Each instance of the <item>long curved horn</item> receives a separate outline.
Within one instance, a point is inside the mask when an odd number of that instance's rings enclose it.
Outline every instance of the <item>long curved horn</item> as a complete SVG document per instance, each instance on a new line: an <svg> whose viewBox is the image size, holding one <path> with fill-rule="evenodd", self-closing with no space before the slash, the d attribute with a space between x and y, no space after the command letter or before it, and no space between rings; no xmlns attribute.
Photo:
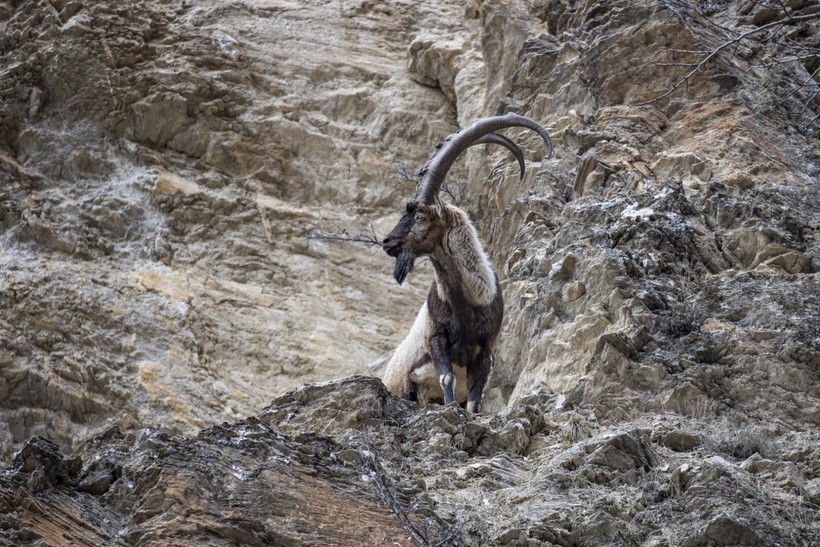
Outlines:
<svg viewBox="0 0 820 547"><path fill-rule="evenodd" d="M518 161L520 172L520 177L522 180L525 173L525 164L523 152L521 150L512 140L498 133L491 133L481 138L471 145L472 146L483 144L498 144L503 146L510 150Z"/></svg>
<svg viewBox="0 0 820 547"><path fill-rule="evenodd" d="M525 171L525 166L523 153L519 147L510 139L498 133L490 133L484 136L466 146L469 147L485 144L498 144L504 146L513 153L519 164L520 170L520 178L523 178ZM428 172L429 168L446 141L437 144L429 160L417 173L420 179ZM455 134L448 136L448 140Z"/></svg>
<svg viewBox="0 0 820 547"><path fill-rule="evenodd" d="M439 190L447 173L454 162L466 149L475 144L480 144L480 140L498 130L510 127L524 127L536 131L546 142L548 150L548 158L552 155L552 143L548 132L542 125L530 118L511 113L504 115L478 119L466 128L449 136L443 143L439 143L432 157L419 173L420 179L412 201L431 204ZM492 141L484 141L503 145L512 150L507 144L491 136ZM522 159L519 159L519 165L523 167Z"/></svg>

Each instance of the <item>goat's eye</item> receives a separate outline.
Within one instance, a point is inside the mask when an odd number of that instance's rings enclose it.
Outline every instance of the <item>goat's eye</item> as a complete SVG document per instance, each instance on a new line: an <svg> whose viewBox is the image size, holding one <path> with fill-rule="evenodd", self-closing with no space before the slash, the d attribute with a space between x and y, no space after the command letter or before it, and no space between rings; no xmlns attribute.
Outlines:
<svg viewBox="0 0 820 547"><path fill-rule="evenodd" d="M424 221L426 220L426 216L422 214L418 214L415 216L415 220L418 221Z"/></svg>

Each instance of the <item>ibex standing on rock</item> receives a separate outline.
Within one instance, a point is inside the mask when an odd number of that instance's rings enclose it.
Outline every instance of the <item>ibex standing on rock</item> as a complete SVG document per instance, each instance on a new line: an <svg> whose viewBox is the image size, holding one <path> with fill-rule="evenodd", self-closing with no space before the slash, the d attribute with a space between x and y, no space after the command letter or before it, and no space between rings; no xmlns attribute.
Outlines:
<svg viewBox="0 0 820 547"><path fill-rule="evenodd" d="M523 177L524 161L522 152L513 142L494 131L510 127L524 127L536 131L547 143L549 156L552 152L552 144L547 130L532 119L511 113L505 115L479 119L439 144L428 162L419 172L420 180L402 218L383 241L382 247L390 256L395 257L394 277L400 285L412 269L416 257L429 256L434 268L435 278L409 334L397 349L387 367L383 382L392 393L427 404L431 400L443 398L445 404L466 400L468 412L480 412L482 393L492 365L492 353L501 327L503 315L503 298L497 276L466 213L457 207L441 203L437 197L445 176L456 159L469 147L480 144L502 144L515 154Z"/></svg>

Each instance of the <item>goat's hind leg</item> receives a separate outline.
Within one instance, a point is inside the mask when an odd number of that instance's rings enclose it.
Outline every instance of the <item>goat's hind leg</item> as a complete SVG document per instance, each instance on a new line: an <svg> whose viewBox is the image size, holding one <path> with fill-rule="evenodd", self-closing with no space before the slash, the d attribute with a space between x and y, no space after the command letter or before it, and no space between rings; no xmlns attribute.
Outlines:
<svg viewBox="0 0 820 547"><path fill-rule="evenodd" d="M439 380L444 396L444 404L450 404L455 400L454 391L456 380L452 370L452 366L447 349L446 337L441 336L435 336L430 339L430 354L434 365L439 376Z"/></svg>
<svg viewBox="0 0 820 547"><path fill-rule="evenodd" d="M467 382L468 392L467 411L473 413L480 413L482 408L481 402L484 388L492 366L492 361L491 352L486 348L482 348L478 355L470 362L467 371Z"/></svg>

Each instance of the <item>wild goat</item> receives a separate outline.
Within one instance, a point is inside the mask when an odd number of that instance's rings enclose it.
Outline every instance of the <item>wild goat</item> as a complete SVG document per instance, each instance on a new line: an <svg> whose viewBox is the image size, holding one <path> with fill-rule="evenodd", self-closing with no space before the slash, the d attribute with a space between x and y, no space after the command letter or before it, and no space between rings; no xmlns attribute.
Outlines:
<svg viewBox="0 0 820 547"><path fill-rule="evenodd" d="M443 204L437 197L446 174L456 159L469 147L480 144L502 144L515 154L523 177L524 161L522 152L513 142L494 131L510 127L525 127L535 131L546 141L550 157L552 146L549 134L540 124L529 118L510 113L505 115L479 119L439 144L427 163L419 172L420 181L401 219L381 244L386 253L395 258L394 277L400 285L412 269L416 257L429 256L434 268L434 280L409 334L399 346L388 364L384 378L385 385L394 394L419 401L423 405L442 396L444 404L467 401L467 410L476 413L481 411L482 393L492 365L492 353L501 327L503 315L503 297L497 276L466 213L455 206Z"/></svg>

